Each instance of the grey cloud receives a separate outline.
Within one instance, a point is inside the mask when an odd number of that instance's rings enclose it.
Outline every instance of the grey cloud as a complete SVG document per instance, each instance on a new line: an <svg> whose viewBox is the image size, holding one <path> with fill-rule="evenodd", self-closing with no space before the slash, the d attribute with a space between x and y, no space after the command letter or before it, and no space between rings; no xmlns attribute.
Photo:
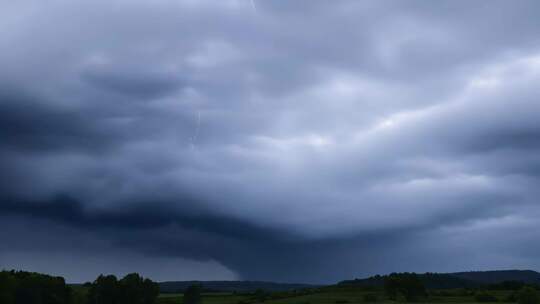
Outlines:
<svg viewBox="0 0 540 304"><path fill-rule="evenodd" d="M120 74L115 70L122 70L122 67L109 67L110 71L106 69L95 69L83 72L82 78L91 84L103 89L108 90L132 97L147 99L157 98L161 96L168 95L179 89L181 85L181 81L173 76L172 77L165 74L162 75L154 73L140 73L136 71L124 70Z"/></svg>
<svg viewBox="0 0 540 304"><path fill-rule="evenodd" d="M534 260L537 248L520 255L536 226L539 130L538 117L539 44L535 2L508 3L500 0L489 4L449 1L434 6L421 1L328 2L324 1L256 1L256 12L247 1L158 1L153 3L114 1L77 2L57 0L46 5L36 0L4 5L0 18L4 36L0 44L0 89L0 170L0 208L7 228L32 224L59 236L57 244L81 237L112 254L106 264L129 252L131 257L119 272L142 260L146 271L154 260L188 265L189 275L197 276L197 266L211 280L213 268L219 276L269 280L325 282L376 273L394 271L446 271L513 266L540 267ZM5 252L5 265L25 265L32 250L36 259L50 257L46 244L26 247L4 234L16 248ZM78 281L91 266L78 272L57 261L59 271ZM82 250L66 248L62 252L76 259ZM478 251L486 254L464 262L462 256ZM500 245L482 244L481 239L493 240L496 230ZM171 271L159 270L151 274L171 279ZM447 264L441 267L433 256L444 258ZM30 232L21 230L20 237L31 237Z"/></svg>

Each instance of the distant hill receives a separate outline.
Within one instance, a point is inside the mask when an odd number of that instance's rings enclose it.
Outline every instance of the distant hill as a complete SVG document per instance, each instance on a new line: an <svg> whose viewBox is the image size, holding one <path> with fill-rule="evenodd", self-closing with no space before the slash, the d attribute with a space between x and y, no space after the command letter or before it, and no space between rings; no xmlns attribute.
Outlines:
<svg viewBox="0 0 540 304"><path fill-rule="evenodd" d="M496 284L509 281L520 281L526 283L540 284L540 273L529 270L499 270L495 271L479 271L448 273L432 273L418 274L426 287L432 289L465 288L470 288L479 287L483 285ZM367 287L383 286L385 276L373 276L373 277L362 279L348 280L338 283L338 286L347 286L353 285Z"/></svg>
<svg viewBox="0 0 540 304"><path fill-rule="evenodd" d="M479 271L463 272L451 273L452 276L459 278L473 281L478 282L484 284L493 284L500 283L504 281L521 281L525 283L535 283L540 284L540 273L530 270L500 270L496 271Z"/></svg>
<svg viewBox="0 0 540 304"><path fill-rule="evenodd" d="M267 291L285 291L297 289L314 288L319 285L302 284L278 283L272 282L250 281L171 281L167 282L160 282L159 284L161 293L171 293L182 292L188 287L195 284L200 284L205 291L222 292L252 292L258 289L261 289Z"/></svg>
<svg viewBox="0 0 540 304"><path fill-rule="evenodd" d="M491 284L496 284L509 281L520 281L525 283L540 284L540 273L530 270L497 270L493 271L478 271L447 273L430 273L418 274L426 287L430 289L473 288ZM286 291L290 290L322 287L318 285L281 283L256 281L171 281L159 283L161 292L164 293L172 293L181 292L191 285L200 284L205 291L224 292L252 292L258 289L262 289L268 291ZM338 286L353 286L372 287L383 286L385 276L379 275L367 278L343 281L338 283Z"/></svg>
<svg viewBox="0 0 540 304"><path fill-rule="evenodd" d="M426 273L424 274L418 274L423 283L426 288L431 289L440 289L463 288L473 288L481 286L482 284L474 281L462 278L456 277L451 274L439 273ZM364 279L347 280L338 283L338 286L351 286L374 287L378 287L383 286L384 282L386 276L378 276L380 275Z"/></svg>

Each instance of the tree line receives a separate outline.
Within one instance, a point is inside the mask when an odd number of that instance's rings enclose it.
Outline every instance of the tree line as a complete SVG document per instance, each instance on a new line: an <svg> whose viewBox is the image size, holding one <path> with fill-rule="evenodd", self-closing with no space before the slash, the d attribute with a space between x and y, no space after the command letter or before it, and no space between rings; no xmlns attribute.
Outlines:
<svg viewBox="0 0 540 304"><path fill-rule="evenodd" d="M421 277L414 273L394 273L380 278L384 281L384 290L389 299L396 301L414 302L426 300L428 293ZM539 285L529 285L523 282L517 281L506 281L499 283L486 286L487 288L477 290L473 293L475 302L482 303L494 303L500 300L489 291L494 290L509 290L513 292L503 301L507 302L516 302L519 304L540 304L540 295L538 291ZM365 301L368 302L375 302L373 301Z"/></svg>
<svg viewBox="0 0 540 304"><path fill-rule="evenodd" d="M159 288L158 284L149 279L141 277L138 273L129 274L119 280L114 275L100 276L94 281L90 283L86 283L83 288L88 292L78 292L77 287L72 287L66 284L64 278L31 272L17 271L2 271L0 274L0 303L3 304L153 304L159 295Z"/></svg>

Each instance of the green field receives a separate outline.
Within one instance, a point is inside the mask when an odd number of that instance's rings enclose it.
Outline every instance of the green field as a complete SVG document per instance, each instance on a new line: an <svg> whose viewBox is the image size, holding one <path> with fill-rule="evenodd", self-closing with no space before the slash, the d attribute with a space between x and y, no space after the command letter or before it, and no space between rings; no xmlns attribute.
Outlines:
<svg viewBox="0 0 540 304"><path fill-rule="evenodd" d="M263 302L254 298L254 296L249 294L240 295L234 294L203 294L202 299L202 304L256 304L260 303L271 304L343 304L366 303L405 303L405 301L392 301L388 299L382 291L373 291L357 290L353 288L322 288L320 289L296 294L292 292L286 293L269 293L267 297ZM419 303L479 303L475 299L475 292L463 290L443 290L445 291L431 290L426 298L418 299ZM158 299L157 304L182 303L182 294L161 294ZM490 303L515 303L508 300L513 291L486 291L491 295L495 296L498 300ZM365 301L366 294L376 295L376 301ZM476 291L479 292L487 292L485 291Z"/></svg>
<svg viewBox="0 0 540 304"><path fill-rule="evenodd" d="M250 296L246 295L236 295L229 293L212 293L210 294L203 294L202 296L204 304L235 304L243 302L248 303ZM182 303L183 295L181 294L160 294L156 304L164 304L175 303L177 304Z"/></svg>

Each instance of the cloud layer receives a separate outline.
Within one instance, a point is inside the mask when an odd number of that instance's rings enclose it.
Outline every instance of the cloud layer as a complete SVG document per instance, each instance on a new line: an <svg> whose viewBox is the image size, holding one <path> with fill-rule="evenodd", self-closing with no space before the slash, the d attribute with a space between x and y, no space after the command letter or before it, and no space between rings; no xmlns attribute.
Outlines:
<svg viewBox="0 0 540 304"><path fill-rule="evenodd" d="M248 0L204 1L41 1L30 0L1 5L0 16L0 193L1 268L27 268L65 275L71 281L89 280L98 273L139 271L158 280L199 278L326 282L388 271L445 271L496 268L540 268L538 238L540 155L540 20L534 15L540 8L535 1L474 3L452 0L432 6L422 1L256 1L256 10Z"/></svg>

